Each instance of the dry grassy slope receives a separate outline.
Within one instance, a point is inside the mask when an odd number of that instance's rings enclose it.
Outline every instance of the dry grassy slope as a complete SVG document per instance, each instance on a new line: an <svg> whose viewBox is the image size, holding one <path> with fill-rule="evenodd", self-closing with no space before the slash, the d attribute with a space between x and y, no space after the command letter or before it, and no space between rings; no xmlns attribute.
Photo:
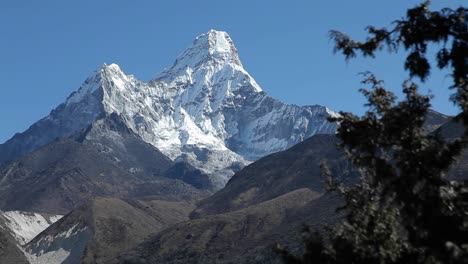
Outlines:
<svg viewBox="0 0 468 264"><path fill-rule="evenodd" d="M270 155L259 160L253 163L234 175L224 188L210 197L202 201L192 215L195 219L207 215L223 213L248 207L274 198L300 188L309 188L317 192L323 192L323 180L321 173L320 165L322 161L326 161L333 174L345 181L349 181L356 178L356 171L346 157L345 152L337 147L338 141L335 135L316 135L287 150Z"/></svg>
<svg viewBox="0 0 468 264"><path fill-rule="evenodd" d="M179 202L175 201L136 201L130 204L118 199L99 199L94 202L93 211L94 219L93 228L94 234L92 240L87 244L85 253L83 259L83 263L106 263L111 259L122 252L131 248L141 242L151 234L155 233L170 225L187 220L189 212L194 209L193 205L184 201Z"/></svg>
<svg viewBox="0 0 468 264"><path fill-rule="evenodd" d="M133 250L117 259L116 263L250 263L271 263L277 257L272 257L271 246L277 242L287 245L297 245L300 239L299 232L303 223L307 223L311 225L319 225L329 222L333 222L338 216L335 212L335 207L330 205L338 204L335 197L322 195L309 189L304 188L293 191L268 201L239 210L223 214L206 216L202 218L180 223L161 232Z"/></svg>
<svg viewBox="0 0 468 264"><path fill-rule="evenodd" d="M61 248L72 253L66 263L107 263L117 255L137 245L150 235L155 233L170 225L187 220L189 212L194 209L194 205L187 201L169 201L146 199L126 202L115 198L97 198L77 208L47 229L27 245L28 252L33 254L46 253ZM76 225L76 229L85 229L85 235L81 235L78 239L72 236L72 243L66 239L61 238L51 243L43 243L51 240L46 237L55 237L59 234L65 233Z"/></svg>
<svg viewBox="0 0 468 264"><path fill-rule="evenodd" d="M56 141L11 163L2 169L0 174L2 177L0 187L0 207L5 210L21 210L63 214L75 207L82 201L96 195L109 195L121 197L127 194L131 186L139 182L134 176L124 171L105 158L92 147L82 144L67 138Z"/></svg>

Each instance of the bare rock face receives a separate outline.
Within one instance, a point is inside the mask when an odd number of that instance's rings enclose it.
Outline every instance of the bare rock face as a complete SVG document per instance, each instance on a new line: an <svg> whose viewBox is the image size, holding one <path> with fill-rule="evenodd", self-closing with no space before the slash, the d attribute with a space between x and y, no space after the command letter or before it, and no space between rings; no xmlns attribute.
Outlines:
<svg viewBox="0 0 468 264"><path fill-rule="evenodd" d="M33 124L28 130L15 136L0 146L0 163L5 163L50 143L58 137L67 137L92 125L96 130L100 126L94 122L115 113L121 117L123 125L144 141L156 148L173 161L177 162L184 161L208 176L210 186L215 189L222 188L234 173L252 161L269 154L286 149L315 134L335 134L336 124L328 122L327 118L336 114L324 106L304 106L288 105L268 96L243 67L236 48L232 40L226 32L212 30L196 38L193 44L175 61L174 65L147 83L138 80L132 75L127 75L115 64L105 65L89 76L80 88L69 96L66 101L55 109L46 117ZM109 136L106 141L112 140Z"/></svg>

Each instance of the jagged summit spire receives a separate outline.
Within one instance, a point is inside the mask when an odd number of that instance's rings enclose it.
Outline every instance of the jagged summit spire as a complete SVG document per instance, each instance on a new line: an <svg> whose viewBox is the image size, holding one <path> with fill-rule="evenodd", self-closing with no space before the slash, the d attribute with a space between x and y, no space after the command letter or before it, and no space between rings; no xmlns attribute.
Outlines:
<svg viewBox="0 0 468 264"><path fill-rule="evenodd" d="M99 70L105 70L107 69L115 71L122 71L119 65L115 63L108 64L104 63L100 68Z"/></svg>
<svg viewBox="0 0 468 264"><path fill-rule="evenodd" d="M104 63L90 75L88 77L80 88L69 96L66 101L67 104L74 103L81 101L85 97L93 93L99 89L103 86L103 80L112 81L122 79L127 77L118 65L114 63L108 64Z"/></svg>
<svg viewBox="0 0 468 264"><path fill-rule="evenodd" d="M242 65L239 59L237 50L232 40L227 32L223 31L219 31L211 29L206 33L202 34L197 37L193 43L193 46L189 49L194 49L199 51L205 49L204 51L210 55L215 58L228 59L232 63L242 66Z"/></svg>
<svg viewBox="0 0 468 264"><path fill-rule="evenodd" d="M235 67L243 68L242 64L239 58L237 49L227 32L214 30L213 29L196 37L192 45L179 56L171 68L156 76L156 80L160 77L174 76L179 75L187 70L187 68L194 70L207 63L216 64L219 66L229 64Z"/></svg>
<svg viewBox="0 0 468 264"><path fill-rule="evenodd" d="M110 75L119 74L117 75L123 74L123 72L119 65L115 63L107 64L108 63L103 63L102 65L95 70L88 76L87 81L85 81L85 83L88 82L92 79L99 79Z"/></svg>

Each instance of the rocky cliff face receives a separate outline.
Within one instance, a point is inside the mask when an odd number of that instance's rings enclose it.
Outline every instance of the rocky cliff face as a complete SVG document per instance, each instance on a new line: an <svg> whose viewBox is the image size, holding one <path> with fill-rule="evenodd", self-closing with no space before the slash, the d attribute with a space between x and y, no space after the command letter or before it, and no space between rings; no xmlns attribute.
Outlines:
<svg viewBox="0 0 468 264"><path fill-rule="evenodd" d="M26 131L15 136L0 147L0 162L11 160L50 142L57 137L68 136L79 130L87 127L97 120L114 113L121 117L126 127L174 161L185 161L209 176L211 182L216 189L222 187L233 173L252 161L268 154L283 150L315 134L330 134L335 132L336 124L328 122L327 117L336 114L323 106L304 106L288 105L268 96L243 67L236 48L226 32L212 30L197 37L192 46L188 49L175 61L174 65L147 83L137 80L134 76L125 74L117 64L105 65L90 76L78 90L70 95L65 102L52 111L49 115L33 125Z"/></svg>

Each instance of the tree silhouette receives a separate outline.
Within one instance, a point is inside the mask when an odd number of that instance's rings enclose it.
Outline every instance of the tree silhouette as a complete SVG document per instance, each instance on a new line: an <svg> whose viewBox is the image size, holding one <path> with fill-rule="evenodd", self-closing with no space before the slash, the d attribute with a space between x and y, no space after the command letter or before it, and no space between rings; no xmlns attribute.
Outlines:
<svg viewBox="0 0 468 264"><path fill-rule="evenodd" d="M382 82L370 73L366 73L363 83L372 87L360 90L367 99L368 111L361 117L342 111L340 117L333 120L340 122L338 135L351 160L361 171L361 181L356 185L349 187L333 181L325 167L324 171L331 181L330 189L341 194L344 199L347 215L343 223L327 228L324 234L308 231L305 241L306 248L303 256L295 256L285 249L278 249L285 263L468 263L468 181L453 181L447 178L447 172L467 143L467 129L460 139L449 141L444 139L438 134L427 134L423 128L431 97L419 93L417 85L410 79L403 83L404 100L398 101L395 95L384 87ZM433 44L443 44L436 54L437 68L450 70L453 82L450 88L455 90L451 100L462 109L458 119L466 128L468 120L468 9L463 7L454 10L446 8L439 11L429 11L430 2L424 3L408 10L405 18L395 21L391 30L367 27L369 35L365 42L356 42L341 32L331 31L331 37L335 42L335 52L341 52L348 60L360 54L366 57L376 57L376 51L386 48L392 53L403 49L408 52L404 66L411 78L418 77L423 83L432 71L431 64L427 57L427 46Z"/></svg>

